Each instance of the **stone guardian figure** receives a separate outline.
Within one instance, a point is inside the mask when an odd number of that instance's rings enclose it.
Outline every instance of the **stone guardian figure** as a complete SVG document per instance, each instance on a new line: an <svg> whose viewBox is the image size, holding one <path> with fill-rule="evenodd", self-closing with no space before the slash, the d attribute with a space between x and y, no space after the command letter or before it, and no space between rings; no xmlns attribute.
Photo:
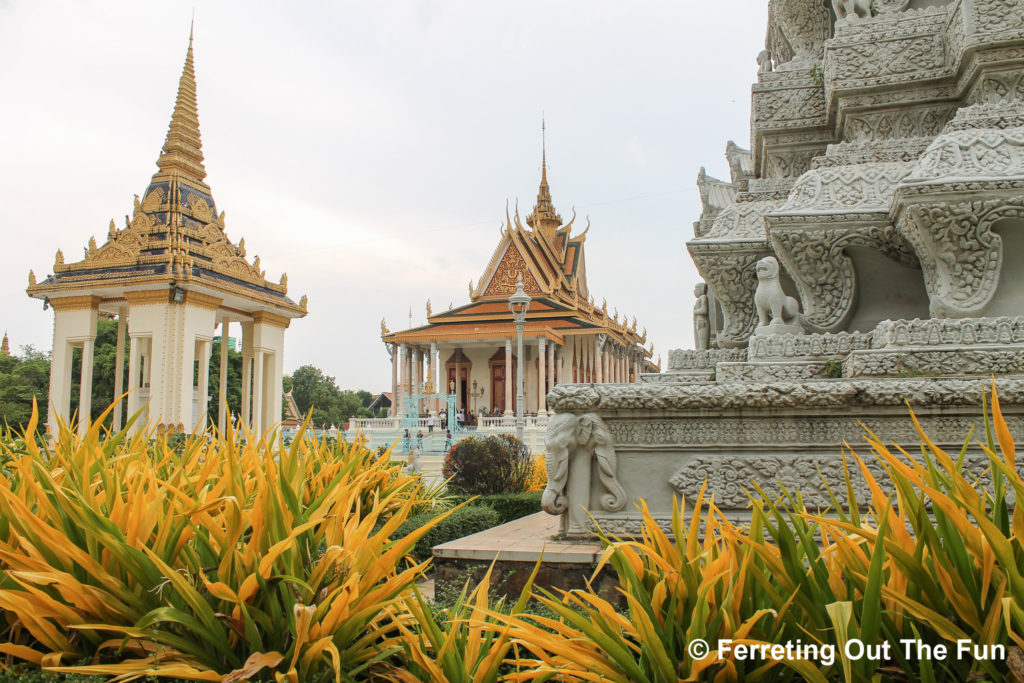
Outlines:
<svg viewBox="0 0 1024 683"><path fill-rule="evenodd" d="M542 496L542 508L551 515L563 515L563 531L569 535L584 535L588 533L589 519L586 509L590 504L592 471L596 463L597 474L604 491L599 500L600 508L612 512L623 510L627 501L627 496L617 477L617 458L612 434L602 419L594 413L577 414L571 413L558 413L548 422L545 459L547 468L548 481Z"/></svg>
<svg viewBox="0 0 1024 683"><path fill-rule="evenodd" d="M782 288L779 275L780 269L778 261L771 255L759 260L756 265L756 272L758 283L755 293L755 305L758 317L758 325L755 331L755 335L778 334L803 334L803 329L800 323L800 313L799 302L793 297L786 295Z"/></svg>
<svg viewBox="0 0 1024 683"><path fill-rule="evenodd" d="M696 297L693 314L694 336L696 349L701 350L706 350L710 348L710 327L708 289L706 283L700 282L695 287L694 293Z"/></svg>

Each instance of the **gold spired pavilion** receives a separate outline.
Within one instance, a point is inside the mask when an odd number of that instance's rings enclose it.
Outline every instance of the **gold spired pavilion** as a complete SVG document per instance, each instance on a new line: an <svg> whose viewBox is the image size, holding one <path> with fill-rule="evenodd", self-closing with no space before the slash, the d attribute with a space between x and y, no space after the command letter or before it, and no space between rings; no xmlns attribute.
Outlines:
<svg viewBox="0 0 1024 683"><path fill-rule="evenodd" d="M287 296L287 276L274 283L267 280L258 257L249 262L243 239L235 245L225 233L224 212L218 213L205 177L198 120L191 34L167 137L157 161L158 170L140 200L136 195L132 218L119 230L111 220L105 242L101 246L90 236L83 261L67 262L58 249L52 275L39 282L30 271L28 295L48 302L54 313L54 337L50 380L48 426L55 433L58 418L69 419L72 382L72 353L81 348L79 430L86 426L90 410L94 349L98 315L118 318L114 398L128 389L127 414L143 411L141 423L157 424L158 430L179 432L205 426L208 405L210 354L216 330L227 341L232 322L241 325L243 366L241 422L260 432L281 421L284 333L291 319L306 316L306 296L296 303ZM221 344L220 383L213 389L223 396L227 393L227 343ZM123 407L119 402L113 416L115 429L123 426ZM124 339L129 341L127 388L124 384ZM228 417L224 400L220 401L219 428L224 429Z"/></svg>
<svg viewBox="0 0 1024 683"><path fill-rule="evenodd" d="M517 338L508 303L520 276L531 299L524 330L524 369L526 412L542 418L547 415L546 394L557 383L635 382L639 373L656 370L650 361L653 347L646 349L647 331L638 332L635 317L631 323L617 311L609 312L606 302L596 306L587 284L584 248L588 229L573 235L574 216L565 226L554 207L546 174L546 149L542 151L542 175L535 207L522 225L517 209L513 217L506 216L499 243L478 284L469 286L470 303L435 314L427 304L428 325L392 332L382 322L382 337L392 357L392 415L402 415L402 403L413 395L454 389L457 410L495 416L481 420L480 426L506 426L515 411L517 359L514 354ZM417 406L419 414L435 411L435 405Z"/></svg>

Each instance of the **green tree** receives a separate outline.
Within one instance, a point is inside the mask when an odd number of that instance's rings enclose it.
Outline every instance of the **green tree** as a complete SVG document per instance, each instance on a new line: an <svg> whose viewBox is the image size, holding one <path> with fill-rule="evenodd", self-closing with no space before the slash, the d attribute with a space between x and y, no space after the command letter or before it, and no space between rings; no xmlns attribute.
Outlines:
<svg viewBox="0 0 1024 683"><path fill-rule="evenodd" d="M240 353L228 347L227 395L227 404L230 415L240 415L241 401L242 358ZM207 414L212 424L217 425L218 421L220 401L220 394L219 389L221 346L222 340L216 340L212 343L209 384L211 397L208 406Z"/></svg>
<svg viewBox="0 0 1024 683"><path fill-rule="evenodd" d="M47 412L50 359L48 354L36 350L31 346L25 346L20 356L10 355L0 355L0 421L14 428L23 428L30 418L33 398L37 400L40 417L44 420Z"/></svg>
<svg viewBox="0 0 1024 683"><path fill-rule="evenodd" d="M333 377L325 375L321 369L311 365L304 365L294 371L291 376L284 378L284 386L286 391L290 389L300 413L304 415L312 408L313 412L312 422L320 427L334 425L340 428L350 417L373 417L367 407L373 400L373 395L364 390L353 391L340 389Z"/></svg>

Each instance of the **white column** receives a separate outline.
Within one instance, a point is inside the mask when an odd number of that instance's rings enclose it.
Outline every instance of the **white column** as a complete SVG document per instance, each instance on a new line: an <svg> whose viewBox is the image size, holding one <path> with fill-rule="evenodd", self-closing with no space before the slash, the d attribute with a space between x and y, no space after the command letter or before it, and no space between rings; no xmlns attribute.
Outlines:
<svg viewBox="0 0 1024 683"><path fill-rule="evenodd" d="M463 399L461 376L461 367L460 348L455 348L455 390L456 398L455 407L456 415L451 417L457 417L458 412L462 409L462 397Z"/></svg>
<svg viewBox="0 0 1024 683"><path fill-rule="evenodd" d="M52 435L57 437L57 426L58 418L65 420L69 419L72 372L72 348L65 338L57 338L56 333L51 358L51 365L49 399L48 406L48 424Z"/></svg>
<svg viewBox="0 0 1024 683"><path fill-rule="evenodd" d="M253 412L252 408L253 396L252 388L253 366L253 322L242 322L242 376L241 399L241 421L248 429L252 430L253 424Z"/></svg>
<svg viewBox="0 0 1024 683"><path fill-rule="evenodd" d="M398 415L398 383L399 361L399 350L397 344L389 343L392 368L392 400L389 409L389 416L394 417Z"/></svg>
<svg viewBox="0 0 1024 683"><path fill-rule="evenodd" d="M552 387L557 383L555 369L555 358L556 346L553 342L548 345L548 360L547 377Z"/></svg>
<svg viewBox="0 0 1024 683"><path fill-rule="evenodd" d="M252 427L254 435L258 437L262 433L265 426L263 422L264 412L264 352L261 350L255 350L253 357L253 382L252 395L253 399L252 408Z"/></svg>
<svg viewBox="0 0 1024 683"><path fill-rule="evenodd" d="M127 403L128 417L134 416L138 411L140 407L140 399L139 392L140 388L141 358L141 341L138 337L131 336L129 342L128 398Z"/></svg>
<svg viewBox="0 0 1024 683"><path fill-rule="evenodd" d="M95 338L83 340L81 360L79 416L78 431L80 436L84 436L89 426L91 419L91 398L93 374L94 352Z"/></svg>
<svg viewBox="0 0 1024 683"><path fill-rule="evenodd" d="M396 415L400 416L405 407L406 396L408 389L409 378L408 367L408 357L409 353L408 348L405 344L399 344L398 350L400 366L399 381L399 391L395 398L396 400Z"/></svg>
<svg viewBox="0 0 1024 683"><path fill-rule="evenodd" d="M212 340L200 340L198 352L198 390L197 413L194 422L194 426L204 430L208 423L209 385L210 363L212 344Z"/></svg>
<svg viewBox="0 0 1024 683"><path fill-rule="evenodd" d="M595 372L595 376L594 381L597 383L603 383L604 381L603 365L604 359L604 354L602 345L596 343Z"/></svg>
<svg viewBox="0 0 1024 683"><path fill-rule="evenodd" d="M503 416L506 417L514 416L513 397L513 375L512 352L512 342L509 338L505 343L505 408Z"/></svg>
<svg viewBox="0 0 1024 683"><path fill-rule="evenodd" d="M414 390L416 394L422 394L422 390L424 379L424 354L418 347L415 351L415 386ZM418 400L416 408L418 415L422 413L424 408L422 400Z"/></svg>
<svg viewBox="0 0 1024 683"><path fill-rule="evenodd" d="M432 341L430 350L429 365L430 370L429 376L434 386L434 393L443 393L442 388L443 381L441 377L438 349L436 341ZM432 413L436 416L439 411L439 400L434 398L434 404L432 408Z"/></svg>
<svg viewBox="0 0 1024 683"><path fill-rule="evenodd" d="M229 342L229 331L230 325L229 320L225 317L221 323L220 368L218 389L219 395L218 408L218 428L223 434L226 429L228 411L227 398L227 382L229 358L228 350Z"/></svg>
<svg viewBox="0 0 1024 683"><path fill-rule="evenodd" d="M121 306L119 312L118 319L114 377L114 394L113 399L116 403L113 413L113 431L120 431L123 424L123 401L121 397L124 392L124 367L125 355L124 350L127 328L127 316L128 310L127 306Z"/></svg>
<svg viewBox="0 0 1024 683"><path fill-rule="evenodd" d="M538 414L546 414L546 373L545 373L547 361L546 346L546 338L540 337L538 341L538 398L537 402L538 410Z"/></svg>

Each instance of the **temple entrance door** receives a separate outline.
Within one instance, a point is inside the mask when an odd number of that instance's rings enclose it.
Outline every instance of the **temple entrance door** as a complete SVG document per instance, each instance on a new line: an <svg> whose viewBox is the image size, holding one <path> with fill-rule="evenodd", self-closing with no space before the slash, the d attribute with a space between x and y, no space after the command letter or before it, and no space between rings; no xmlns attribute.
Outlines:
<svg viewBox="0 0 1024 683"><path fill-rule="evenodd" d="M492 399L492 409L496 408L503 413L505 409L505 369L504 365L492 365L491 370L491 387L490 392Z"/></svg>
<svg viewBox="0 0 1024 683"><path fill-rule="evenodd" d="M508 409L514 408L515 395L516 361L516 355L512 355L512 364L511 379L513 388L512 395L513 406L506 405L506 363L505 352L504 348L499 348L489 360L490 380L490 404L488 408L492 410L497 409L500 416Z"/></svg>

